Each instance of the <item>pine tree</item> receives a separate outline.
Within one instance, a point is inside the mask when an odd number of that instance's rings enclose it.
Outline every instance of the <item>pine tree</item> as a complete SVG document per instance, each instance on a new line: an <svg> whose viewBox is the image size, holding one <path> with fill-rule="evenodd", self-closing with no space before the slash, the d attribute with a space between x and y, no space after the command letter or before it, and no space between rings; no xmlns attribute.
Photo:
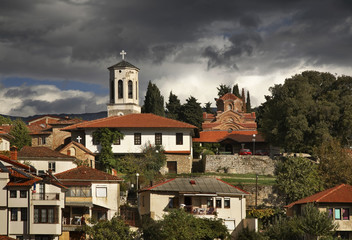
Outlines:
<svg viewBox="0 0 352 240"><path fill-rule="evenodd" d="M177 120L179 119L179 115L181 107L181 105L180 101L177 96L172 93L172 91L171 91L169 96L169 100L167 104L166 102L167 116L169 118L171 118Z"/></svg>
<svg viewBox="0 0 352 240"><path fill-rule="evenodd" d="M211 108L211 102L207 102L205 105L205 107L204 111L207 113L213 113L212 109Z"/></svg>
<svg viewBox="0 0 352 240"><path fill-rule="evenodd" d="M239 90L238 84L235 84L233 87L232 93L236 96L240 98L241 98L241 96Z"/></svg>
<svg viewBox="0 0 352 240"><path fill-rule="evenodd" d="M192 96L190 96L186 101L186 103L182 105L180 113L180 120L186 122L195 126L201 129L203 118L203 111L200 105L201 104L197 102L197 99Z"/></svg>
<svg viewBox="0 0 352 240"><path fill-rule="evenodd" d="M219 98L226 94L226 93L230 93L231 91L231 87L227 85L223 84L220 84L219 87L217 87L218 92L218 96Z"/></svg>
<svg viewBox="0 0 352 240"><path fill-rule="evenodd" d="M251 111L251 108L250 95L248 90L247 92L246 107L247 114L248 113L252 112Z"/></svg>
<svg viewBox="0 0 352 240"><path fill-rule="evenodd" d="M164 102L164 98L161 94L160 91L156 85L151 83L151 81L149 81L149 82L145 98L144 102L143 111L145 113L152 113L161 116L165 116Z"/></svg>

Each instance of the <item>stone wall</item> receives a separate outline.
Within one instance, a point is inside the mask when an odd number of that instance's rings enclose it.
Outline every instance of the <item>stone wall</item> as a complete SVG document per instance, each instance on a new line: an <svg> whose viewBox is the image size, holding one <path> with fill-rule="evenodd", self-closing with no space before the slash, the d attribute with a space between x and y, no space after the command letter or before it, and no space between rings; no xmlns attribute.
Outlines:
<svg viewBox="0 0 352 240"><path fill-rule="evenodd" d="M259 206L263 205L269 207L281 207L285 205L285 202L283 198L278 194L278 190L276 186L262 185L258 185L258 189L257 206ZM252 185L247 185L237 186L251 194L247 196L246 197L246 203L247 209L254 207L255 207L256 191L256 186L251 184Z"/></svg>
<svg viewBox="0 0 352 240"><path fill-rule="evenodd" d="M174 154L165 154L167 159L167 162L172 161L176 161L177 163L177 174L186 173L191 173L192 164L192 160L190 155Z"/></svg>
<svg viewBox="0 0 352 240"><path fill-rule="evenodd" d="M245 156L234 154L236 155L207 155L204 160L204 166L205 172L223 172L240 174L244 174L253 173L263 175L274 175L276 160L274 160L268 156Z"/></svg>

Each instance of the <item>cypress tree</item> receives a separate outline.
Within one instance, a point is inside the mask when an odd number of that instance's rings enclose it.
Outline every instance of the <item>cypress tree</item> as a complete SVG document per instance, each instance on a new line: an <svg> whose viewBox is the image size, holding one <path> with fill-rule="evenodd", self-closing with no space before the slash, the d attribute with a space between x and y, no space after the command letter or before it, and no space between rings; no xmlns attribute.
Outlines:
<svg viewBox="0 0 352 240"><path fill-rule="evenodd" d="M156 85L157 84L152 84L150 80L149 82L145 98L144 102L143 111L145 113L152 113L161 116L165 116L164 102L164 98L161 94L160 91Z"/></svg>
<svg viewBox="0 0 352 240"><path fill-rule="evenodd" d="M186 101L186 103L182 105L180 113L180 120L193 125L201 129L203 118L203 111L200 105L201 104L197 102L197 99L192 96L190 96Z"/></svg>
<svg viewBox="0 0 352 240"><path fill-rule="evenodd" d="M167 104L166 102L166 109L167 109L166 113L168 118L171 118L177 120L179 119L179 115L181 107L181 105L180 101L176 95L171 92L173 91L171 91L169 96L169 100Z"/></svg>
<svg viewBox="0 0 352 240"><path fill-rule="evenodd" d="M251 112L251 108L250 95L248 90L247 92L246 107L246 109L247 113Z"/></svg>
<svg viewBox="0 0 352 240"><path fill-rule="evenodd" d="M238 84L235 84L233 87L232 93L236 96L240 98L241 98L241 96L239 90Z"/></svg>

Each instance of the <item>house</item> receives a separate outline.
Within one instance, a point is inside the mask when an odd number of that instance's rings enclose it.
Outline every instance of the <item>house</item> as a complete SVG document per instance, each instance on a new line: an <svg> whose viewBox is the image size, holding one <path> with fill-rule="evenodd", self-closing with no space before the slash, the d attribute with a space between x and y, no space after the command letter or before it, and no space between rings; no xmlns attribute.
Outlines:
<svg viewBox="0 0 352 240"><path fill-rule="evenodd" d="M167 159L167 167L169 172L186 173L190 173L192 166L192 136L196 127L190 124L152 114L127 114L129 115L113 116L76 124L63 128L63 130L72 132L72 141L79 139L84 146L92 152L96 154L100 152L101 148L100 144L93 139L93 132L100 128L109 128L118 129L125 137L112 144L112 150L115 155L136 154L142 153L144 146L149 144L156 145L163 145Z"/></svg>
<svg viewBox="0 0 352 240"><path fill-rule="evenodd" d="M250 149L252 154L260 154L261 152L265 152L269 154L270 150L270 146L265 140L263 136L255 130L248 131L244 130L240 130L236 131L203 131L199 133L199 137L193 138L193 142L199 143L203 145L207 143L216 143L220 144L217 154L232 154L239 153L241 149Z"/></svg>
<svg viewBox="0 0 352 240"><path fill-rule="evenodd" d="M54 150L59 150L63 146L67 144L70 137L70 133L65 131L61 131L61 128L77 123L84 121L80 119L71 119L67 117L64 118L56 116L46 115L30 120L28 123L28 127L32 141L32 146L43 146L48 147Z"/></svg>
<svg viewBox="0 0 352 240"><path fill-rule="evenodd" d="M80 239L82 233L78 231L78 227L83 224L84 224L87 219L92 218L96 220L111 219L115 214L119 214L120 200L120 184L123 180L116 176L85 166L82 166L54 175L64 185L69 188L66 195L65 207L63 211L63 236L59 239Z"/></svg>
<svg viewBox="0 0 352 240"><path fill-rule="evenodd" d="M37 169L39 173L44 173L49 170L53 173L57 173L61 172L77 167L77 161L76 157L63 154L59 152L53 150L47 147L39 146L41 147L35 147L25 146L17 153L17 160L22 163L26 163L32 165Z"/></svg>
<svg viewBox="0 0 352 240"><path fill-rule="evenodd" d="M155 220L161 220L164 214L167 214L169 210L182 207L188 212L202 218L215 218L222 219L231 233L237 228L242 228L246 217L246 201L245 196L249 195L249 193L225 182L219 179L213 178L198 178L175 178L140 190L138 194L139 203L138 207L141 218L148 216Z"/></svg>
<svg viewBox="0 0 352 240"><path fill-rule="evenodd" d="M8 133L4 131L0 130L0 152L6 151L10 151L10 142L13 138L13 136L12 136Z"/></svg>
<svg viewBox="0 0 352 240"><path fill-rule="evenodd" d="M328 189L305 198L301 199L286 206L288 216L300 215L302 208L309 203L313 203L320 211L324 211L328 212L330 216L335 220L333 221L339 225L336 231L336 235L343 239L352 239L352 220L351 216L352 210L352 185L342 184L335 187Z"/></svg>
<svg viewBox="0 0 352 240"><path fill-rule="evenodd" d="M18 239L57 239L62 233L61 225L62 221L62 210L64 207L64 199L66 188L50 174L43 175L39 177L33 174L35 170L34 168L20 163L0 154L0 217L1 221L0 228L0 235Z"/></svg>
<svg viewBox="0 0 352 240"><path fill-rule="evenodd" d="M78 142L74 141L72 141L66 145L59 150L60 153L65 154L69 156L75 157L81 164L89 166L93 168L95 168L95 154L92 152L82 144Z"/></svg>

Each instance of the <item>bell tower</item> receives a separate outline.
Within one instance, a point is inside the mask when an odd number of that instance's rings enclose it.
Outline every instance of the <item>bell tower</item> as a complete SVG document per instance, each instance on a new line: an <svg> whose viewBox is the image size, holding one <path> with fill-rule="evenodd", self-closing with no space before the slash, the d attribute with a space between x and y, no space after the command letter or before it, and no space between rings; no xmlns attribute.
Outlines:
<svg viewBox="0 0 352 240"><path fill-rule="evenodd" d="M138 77L139 69L130 63L124 60L124 56L127 54L124 50L119 54L122 55L122 61L108 68L110 77L109 80L110 95L109 99L110 99L108 106L107 105L108 116L120 116L135 113L141 113L141 108L139 104L139 86Z"/></svg>

